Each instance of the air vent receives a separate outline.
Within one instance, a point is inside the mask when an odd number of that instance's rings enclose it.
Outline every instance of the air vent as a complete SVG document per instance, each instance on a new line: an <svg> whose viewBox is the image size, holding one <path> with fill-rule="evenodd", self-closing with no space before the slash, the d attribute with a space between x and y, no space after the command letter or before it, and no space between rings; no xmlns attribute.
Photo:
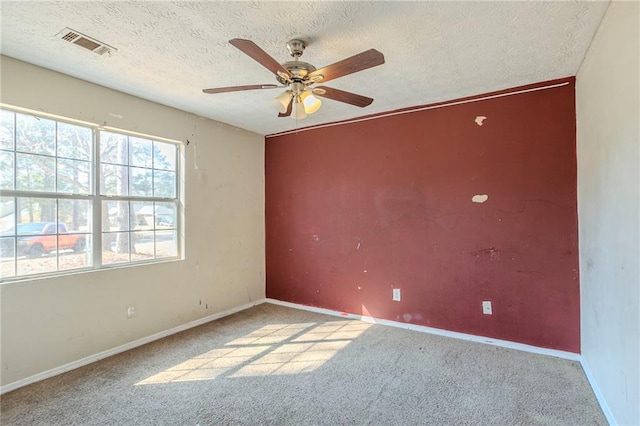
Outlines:
<svg viewBox="0 0 640 426"><path fill-rule="evenodd" d="M111 54L113 52L118 50L115 48L79 32L68 28L66 28L61 31L57 35L63 40L77 45L93 52L99 55Z"/></svg>
<svg viewBox="0 0 640 426"><path fill-rule="evenodd" d="M75 33L76 32L69 31L69 32L65 34L62 38L63 40L71 42L75 39L79 37L79 34Z"/></svg>

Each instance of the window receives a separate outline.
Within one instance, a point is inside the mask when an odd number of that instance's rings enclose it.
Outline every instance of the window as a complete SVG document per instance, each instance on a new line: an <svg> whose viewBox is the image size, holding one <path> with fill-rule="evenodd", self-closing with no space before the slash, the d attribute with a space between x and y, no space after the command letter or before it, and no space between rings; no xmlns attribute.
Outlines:
<svg viewBox="0 0 640 426"><path fill-rule="evenodd" d="M178 145L174 142L130 135L124 132L102 130L95 126L68 122L28 113L0 109L0 280L79 269L93 269L115 265L178 258L178 179Z"/></svg>

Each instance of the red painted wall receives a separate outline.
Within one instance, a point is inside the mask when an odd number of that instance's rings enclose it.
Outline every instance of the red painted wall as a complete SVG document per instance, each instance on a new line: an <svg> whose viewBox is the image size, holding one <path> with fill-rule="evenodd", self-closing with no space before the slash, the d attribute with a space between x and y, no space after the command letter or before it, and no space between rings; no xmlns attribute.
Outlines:
<svg viewBox="0 0 640 426"><path fill-rule="evenodd" d="M572 77L565 86L285 135L266 138L266 223L267 297L297 303L578 353L580 348L574 81ZM493 302L493 315L482 315L482 300ZM393 287L402 289L402 302L391 301ZM486 203L473 203L473 195L488 194ZM475 123L476 116L487 116L481 127Z"/></svg>

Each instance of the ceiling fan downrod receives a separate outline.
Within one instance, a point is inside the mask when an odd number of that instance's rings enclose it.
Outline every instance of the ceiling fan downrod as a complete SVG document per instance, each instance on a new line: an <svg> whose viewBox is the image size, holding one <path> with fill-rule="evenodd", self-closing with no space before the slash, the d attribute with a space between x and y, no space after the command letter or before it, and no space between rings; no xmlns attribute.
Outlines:
<svg viewBox="0 0 640 426"><path fill-rule="evenodd" d="M306 45L304 41L299 39L292 39L292 40L287 41L286 46L291 56L295 58L297 60L303 54L304 50L306 47Z"/></svg>

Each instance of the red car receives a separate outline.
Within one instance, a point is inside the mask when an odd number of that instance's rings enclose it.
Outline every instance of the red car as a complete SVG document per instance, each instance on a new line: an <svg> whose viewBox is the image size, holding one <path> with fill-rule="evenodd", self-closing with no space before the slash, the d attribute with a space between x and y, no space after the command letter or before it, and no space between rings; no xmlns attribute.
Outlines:
<svg viewBox="0 0 640 426"><path fill-rule="evenodd" d="M57 236L56 233L56 223L50 222L32 222L26 223L18 224L16 234L13 230L3 233L3 236L17 235L17 252L19 256L39 257L48 252L58 250L72 249L77 252L85 250L86 244L86 240L85 235L69 233L66 224L62 223L57 223ZM13 252L13 247L3 247L3 251ZM12 240L3 238L5 244Z"/></svg>

